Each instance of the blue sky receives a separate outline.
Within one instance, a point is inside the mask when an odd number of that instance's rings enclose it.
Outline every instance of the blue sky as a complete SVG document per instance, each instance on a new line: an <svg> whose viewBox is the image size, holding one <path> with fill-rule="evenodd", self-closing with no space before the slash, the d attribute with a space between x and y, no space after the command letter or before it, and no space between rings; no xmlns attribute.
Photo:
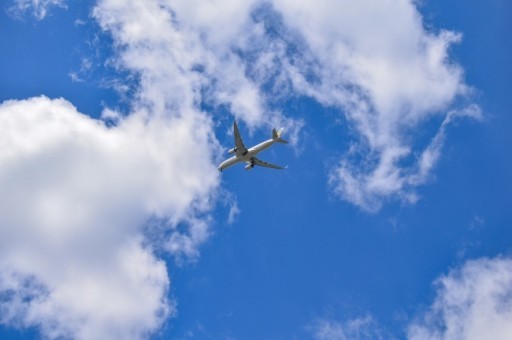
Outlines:
<svg viewBox="0 0 512 340"><path fill-rule="evenodd" d="M340 2L320 1L148 1L136 3L117 1L16 0L3 2L0 13L0 146L0 339L58 338L245 339L406 339L512 338L512 281L511 232L512 173L510 96L512 73L509 44L511 4L504 0L459 2L434 1ZM246 172L241 164L218 174L216 168L233 145L232 122L236 118L247 147L270 137L272 127L284 126L289 145L277 145L260 155L263 160L289 166L284 172L258 168Z"/></svg>

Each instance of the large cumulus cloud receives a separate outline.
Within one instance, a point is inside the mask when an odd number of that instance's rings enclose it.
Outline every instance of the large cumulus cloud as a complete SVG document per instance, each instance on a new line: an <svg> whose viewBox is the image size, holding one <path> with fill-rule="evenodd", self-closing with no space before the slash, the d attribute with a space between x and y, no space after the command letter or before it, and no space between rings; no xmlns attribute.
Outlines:
<svg viewBox="0 0 512 340"><path fill-rule="evenodd" d="M22 326L39 326L44 334L52 338L61 336L87 339L107 337L139 337L157 329L173 311L172 301L168 300L169 279L164 262L154 257L155 246L179 255L196 256L198 245L208 237L208 226L197 217L210 208L210 201L218 180L212 161L203 152L213 146L209 129L209 120L199 115L190 115L180 119L163 117L151 119L141 112L136 112L111 127L80 113L66 100L39 97L26 100L4 102L0 107L1 144L0 167L0 280L2 323ZM144 224L150 219L159 219L164 237L161 244L149 244L144 236Z"/></svg>

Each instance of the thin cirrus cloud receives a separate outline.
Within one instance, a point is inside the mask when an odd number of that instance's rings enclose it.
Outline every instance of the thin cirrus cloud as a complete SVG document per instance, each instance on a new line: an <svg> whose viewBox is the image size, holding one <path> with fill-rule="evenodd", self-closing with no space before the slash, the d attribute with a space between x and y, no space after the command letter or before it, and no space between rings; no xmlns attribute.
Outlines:
<svg viewBox="0 0 512 340"><path fill-rule="evenodd" d="M52 7L57 7L66 8L66 0L14 0L12 6L8 10L9 13L17 17L20 17L26 14L30 14L38 20L42 20L48 15L49 11Z"/></svg>
<svg viewBox="0 0 512 340"><path fill-rule="evenodd" d="M306 328L311 334L315 340L337 340L360 339L381 339L385 338L372 316L368 315L362 317L351 319L345 322L340 322L332 319L320 318L316 319L309 325Z"/></svg>

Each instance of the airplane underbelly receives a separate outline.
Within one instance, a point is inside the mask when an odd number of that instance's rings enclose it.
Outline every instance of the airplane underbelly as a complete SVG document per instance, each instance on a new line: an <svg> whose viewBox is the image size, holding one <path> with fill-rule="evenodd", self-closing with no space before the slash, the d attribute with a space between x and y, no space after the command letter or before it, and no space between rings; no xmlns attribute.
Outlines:
<svg viewBox="0 0 512 340"><path fill-rule="evenodd" d="M237 157L234 157L227 160L220 164L219 169L220 170L225 169L241 161L242 160L235 158Z"/></svg>

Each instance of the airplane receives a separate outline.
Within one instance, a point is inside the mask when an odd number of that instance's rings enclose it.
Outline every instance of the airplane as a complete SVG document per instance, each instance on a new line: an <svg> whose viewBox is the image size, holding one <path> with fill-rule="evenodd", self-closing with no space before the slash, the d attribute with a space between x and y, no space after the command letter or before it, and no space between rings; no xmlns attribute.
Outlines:
<svg viewBox="0 0 512 340"><path fill-rule="evenodd" d="M283 167L266 162L256 158L257 154L267 149L275 143L281 143L285 144L289 142L281 138L283 128L276 130L275 127L272 131L272 138L248 149L245 146L240 135L236 121L234 121L234 131L235 147L228 151L229 154L234 154L236 155L226 160L219 165L218 169L221 173L225 169L237 163L244 162L248 163L245 167L246 170L251 170L256 165L276 169L284 169L287 167Z"/></svg>

